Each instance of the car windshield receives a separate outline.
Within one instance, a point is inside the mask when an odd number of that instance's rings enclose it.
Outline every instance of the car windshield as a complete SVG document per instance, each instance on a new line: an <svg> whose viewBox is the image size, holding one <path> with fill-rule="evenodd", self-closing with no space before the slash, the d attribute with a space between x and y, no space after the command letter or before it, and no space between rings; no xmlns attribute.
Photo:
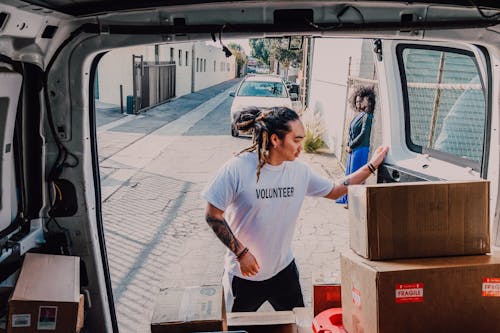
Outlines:
<svg viewBox="0 0 500 333"><path fill-rule="evenodd" d="M286 98L287 96L286 91L283 84L279 82L253 81L247 81L242 83L237 96L250 96L267 97L271 97Z"/></svg>

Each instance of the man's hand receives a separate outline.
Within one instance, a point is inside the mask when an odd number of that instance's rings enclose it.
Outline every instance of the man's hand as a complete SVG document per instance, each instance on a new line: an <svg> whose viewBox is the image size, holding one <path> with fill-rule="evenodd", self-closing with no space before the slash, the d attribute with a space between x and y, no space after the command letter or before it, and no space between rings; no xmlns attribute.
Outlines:
<svg viewBox="0 0 500 333"><path fill-rule="evenodd" d="M243 276L250 277L256 275L260 269L260 267L256 259L250 251L249 251L243 255L238 259L240 267L240 270Z"/></svg>
<svg viewBox="0 0 500 333"><path fill-rule="evenodd" d="M370 163L377 169L383 161L389 149L389 147L388 146L382 147L384 146L379 146L375 151L372 156L369 162Z"/></svg>
<svg viewBox="0 0 500 333"><path fill-rule="evenodd" d="M346 152L349 153L353 152L352 151L351 147L347 146L346 148Z"/></svg>

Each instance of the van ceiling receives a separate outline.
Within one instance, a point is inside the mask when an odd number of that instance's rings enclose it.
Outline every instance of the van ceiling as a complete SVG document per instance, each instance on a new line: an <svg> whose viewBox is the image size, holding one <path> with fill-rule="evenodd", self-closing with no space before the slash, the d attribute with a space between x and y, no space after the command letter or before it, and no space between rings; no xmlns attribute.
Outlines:
<svg viewBox="0 0 500 333"><path fill-rule="evenodd" d="M223 0L208 0L203 1L197 0L122 0L118 1L114 0L25 0L25 2L74 16L83 16L106 12L110 12L120 10L130 10L160 7L205 4L213 4L229 2L231 3L242 2L250 2L255 3L255 0L235 0L231 1ZM383 1L369 0L364 0L365 3L376 2L382 3L425 4L438 4L470 7L479 6L483 8L500 9L500 1L496 0L419 0L413 1L387 0ZM356 3L361 4L361 1L351 1L334 0L330 1L311 1L311 8L315 3L324 5L329 2L332 4L347 3ZM289 8L291 1L286 1L282 3ZM267 1L270 2L279 3L279 1Z"/></svg>

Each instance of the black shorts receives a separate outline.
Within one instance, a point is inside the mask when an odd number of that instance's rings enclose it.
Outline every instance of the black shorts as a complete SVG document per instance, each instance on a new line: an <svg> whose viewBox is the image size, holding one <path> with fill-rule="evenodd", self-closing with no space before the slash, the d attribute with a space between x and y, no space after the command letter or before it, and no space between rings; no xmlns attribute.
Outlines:
<svg viewBox="0 0 500 333"><path fill-rule="evenodd" d="M252 281L234 276L231 284L234 301L231 312L250 312L257 311L262 304L267 300L271 304L276 311L282 311L291 310L295 307L303 307L304 303L299 278L298 270L294 260L289 265L272 278L262 281Z"/></svg>

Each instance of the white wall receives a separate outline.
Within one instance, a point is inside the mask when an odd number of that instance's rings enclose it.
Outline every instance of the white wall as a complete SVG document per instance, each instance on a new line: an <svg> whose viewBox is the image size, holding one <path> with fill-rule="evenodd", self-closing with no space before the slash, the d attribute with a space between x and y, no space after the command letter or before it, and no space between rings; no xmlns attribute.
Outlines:
<svg viewBox="0 0 500 333"><path fill-rule="evenodd" d="M160 45L159 56L160 61L176 61L176 98L186 94L191 93L191 82L192 60L191 62L194 42L187 42L189 43L167 44ZM186 51L188 56L188 62L186 66ZM171 49L173 49L173 58L170 57L171 53ZM181 56L179 62L179 51L181 51ZM152 47L154 50L154 46L149 46Z"/></svg>
<svg viewBox="0 0 500 333"><path fill-rule="evenodd" d="M192 92L193 76L192 69L193 63L196 70L196 58L206 63L206 71L198 69L194 74L194 92L236 77L236 64L235 57L226 58L220 47L209 46L202 42L190 42L186 43L165 44L159 45L158 61L176 61L176 98ZM143 61L155 61L155 45L144 45L140 46L116 49L109 52L102 58L98 66L99 94L99 101L116 105L120 105L120 85L123 85L123 104L126 109L126 95L133 95L132 72L132 55L143 56ZM186 51L188 56L188 62L186 66ZM173 57L171 60L171 47L173 51ZM179 62L179 51L181 51L181 58ZM214 60L217 64L214 72ZM223 70L220 69L223 64Z"/></svg>
<svg viewBox="0 0 500 333"><path fill-rule="evenodd" d="M140 55L145 53L145 46L137 46L135 47L131 47L116 49L107 53L100 61L98 65L99 101L116 105L120 105L120 85L123 85L123 103L125 109L126 107L126 95L133 95L132 72L132 55Z"/></svg>
<svg viewBox="0 0 500 333"><path fill-rule="evenodd" d="M309 108L309 112L314 110L321 115L326 125L325 131L325 139L331 152L340 157L341 153L342 138L345 121L345 112L347 88L347 81L349 61L349 57L352 57L352 64L359 63L361 52L362 40L356 39L337 39L319 38L314 40L314 45L311 74ZM356 75L359 73L351 73L351 75ZM354 69L358 66L352 66Z"/></svg>
<svg viewBox="0 0 500 333"><path fill-rule="evenodd" d="M199 63L206 63L206 68L199 66L198 71L195 70L195 75L194 86L196 91L206 88L213 85L236 77L236 61L234 56L226 58L224 53L220 47L216 47L202 43L196 43L194 47L193 63L196 70L196 63L198 58Z"/></svg>

